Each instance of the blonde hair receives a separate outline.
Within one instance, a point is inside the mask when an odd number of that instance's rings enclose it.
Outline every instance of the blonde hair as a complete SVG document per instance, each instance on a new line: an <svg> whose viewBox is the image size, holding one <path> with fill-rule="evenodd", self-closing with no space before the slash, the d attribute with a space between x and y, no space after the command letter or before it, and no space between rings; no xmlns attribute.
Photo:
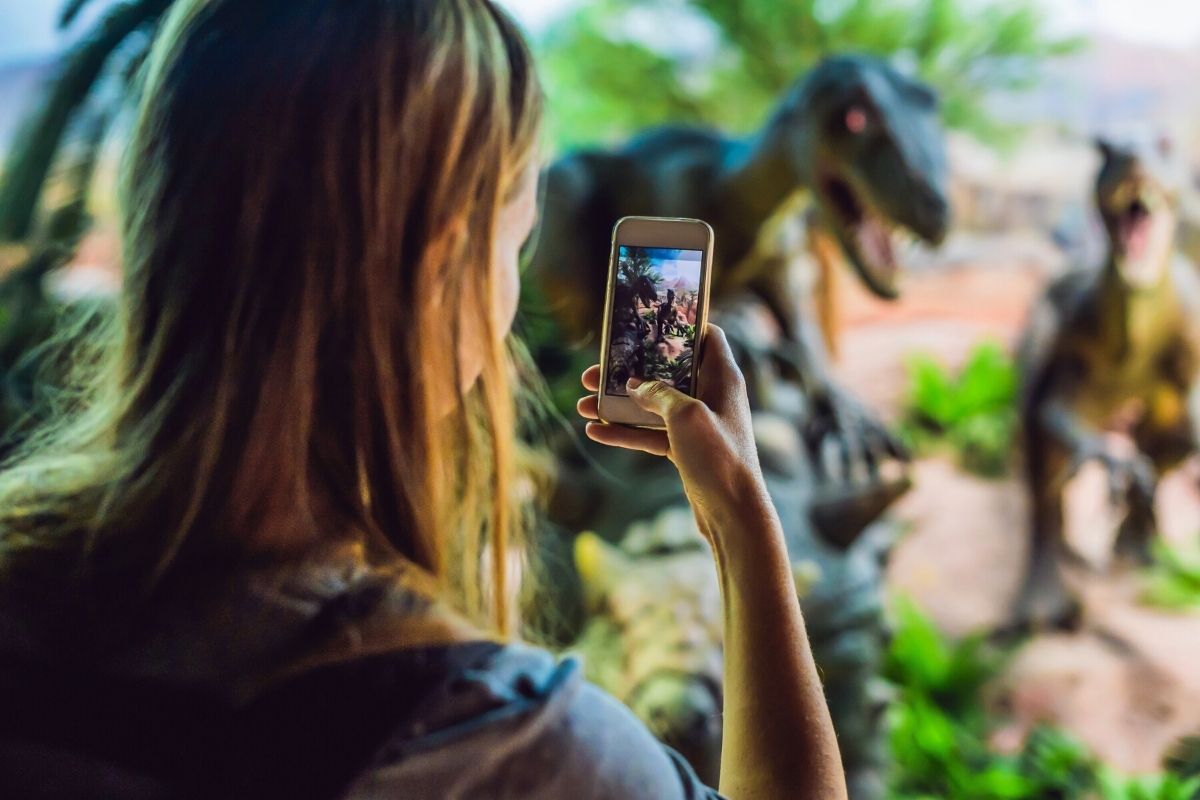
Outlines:
<svg viewBox="0 0 1200 800"><path fill-rule="evenodd" d="M118 313L68 403L0 476L0 574L4 581L120 605L123 597L143 600L169 575L205 561L288 559L334 538L356 541L380 564L402 557L430 571L466 614L504 635L511 628L507 561L527 528L515 491L513 360L491 312L496 214L515 191L535 152L542 103L529 52L514 24L488 0L180 0L156 43L123 175L124 286ZM458 357L462 303L480 308L484 338L482 375L464 395Z"/></svg>

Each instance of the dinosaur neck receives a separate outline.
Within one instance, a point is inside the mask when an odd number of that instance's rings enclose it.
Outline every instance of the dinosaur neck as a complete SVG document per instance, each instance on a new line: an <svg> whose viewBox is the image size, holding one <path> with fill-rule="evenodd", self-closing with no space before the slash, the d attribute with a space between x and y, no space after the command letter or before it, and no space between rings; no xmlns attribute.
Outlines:
<svg viewBox="0 0 1200 800"><path fill-rule="evenodd" d="M720 169L717 184L715 203L720 207L737 210L730 216L738 235L752 238L786 201L810 182L798 169L787 139L795 134L787 107L779 109L767 125L754 135L730 144Z"/></svg>
<svg viewBox="0 0 1200 800"><path fill-rule="evenodd" d="M1133 287L1123 278L1115 261L1110 257L1104 270L1102 294L1102 323L1105 340L1112 351L1123 359L1141 343L1158 338L1154 334L1164 327L1174 324L1175 307L1171 300L1174 288L1169 264L1164 266L1159 280L1153 286Z"/></svg>

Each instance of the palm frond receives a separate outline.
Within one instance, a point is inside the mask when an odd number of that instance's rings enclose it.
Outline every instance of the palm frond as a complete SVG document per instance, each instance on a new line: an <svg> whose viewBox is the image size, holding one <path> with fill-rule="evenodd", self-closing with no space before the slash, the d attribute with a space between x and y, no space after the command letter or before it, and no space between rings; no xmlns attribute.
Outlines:
<svg viewBox="0 0 1200 800"><path fill-rule="evenodd" d="M3 172L5 179L0 188L0 240L18 240L28 235L45 183L69 125L96 85L110 57L130 35L142 27L156 22L170 5L171 0L131 0L114 6L96 26L66 55L41 107L27 120L10 152Z"/></svg>
<svg viewBox="0 0 1200 800"><path fill-rule="evenodd" d="M79 14L91 0L67 0L67 1L60 12L58 24L60 29L64 29L68 27L75 21Z"/></svg>
<svg viewBox="0 0 1200 800"><path fill-rule="evenodd" d="M101 155L106 136L116 111L111 106L106 106L89 113L81 123L78 150L64 177L67 190L65 200L49 215L46 227L40 238L58 243L63 247L73 251L90 226L91 220L88 210L88 195Z"/></svg>

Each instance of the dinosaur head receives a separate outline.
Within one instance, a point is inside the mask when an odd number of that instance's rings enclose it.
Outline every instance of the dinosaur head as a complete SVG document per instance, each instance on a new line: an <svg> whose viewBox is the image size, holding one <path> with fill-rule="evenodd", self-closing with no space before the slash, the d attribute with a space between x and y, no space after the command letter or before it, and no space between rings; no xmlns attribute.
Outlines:
<svg viewBox="0 0 1200 800"><path fill-rule="evenodd" d="M865 285L875 294L888 300L898 296L897 235L913 236L932 245L942 242L949 224L946 152L937 98L930 88L900 74L882 60L861 56L841 56L824 60L798 85L784 113L793 115L790 149L796 171L812 189L821 215Z"/></svg>
<svg viewBox="0 0 1200 800"><path fill-rule="evenodd" d="M1176 192L1166 170L1166 152L1146 153L1100 140L1097 145L1102 161L1096 184L1096 203L1109 240L1112 265L1129 286L1146 287L1158 284L1169 262L1177 225Z"/></svg>
<svg viewBox="0 0 1200 800"><path fill-rule="evenodd" d="M655 283L648 276L639 276L634 283L634 290L636 297L642 301L643 305L649 307L653 305L658 299Z"/></svg>

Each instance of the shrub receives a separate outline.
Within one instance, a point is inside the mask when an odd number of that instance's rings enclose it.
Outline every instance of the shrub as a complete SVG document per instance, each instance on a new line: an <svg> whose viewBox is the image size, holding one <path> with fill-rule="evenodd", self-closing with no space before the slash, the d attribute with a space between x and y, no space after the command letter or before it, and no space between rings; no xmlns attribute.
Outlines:
<svg viewBox="0 0 1200 800"><path fill-rule="evenodd" d="M1016 402L1017 376L1015 366L1002 347L995 343L985 342L976 346L957 375L950 374L940 362L926 355L913 355L908 362L909 386L901 434L915 450L928 452L947 445L955 454L961 466L975 473L990 476L1002 475L1007 470L1017 421Z"/></svg>
<svg viewBox="0 0 1200 800"><path fill-rule="evenodd" d="M896 687L896 698L889 715L893 767L889 782L889 800L1198 800L1200 794L1200 739L1183 739L1167 762L1169 769L1160 774L1128 779L1102 764L1083 744L1067 733L1046 725L1032 730L1017 755L995 754L987 744L999 721L988 714L983 698L985 687L999 675L1011 654L988 645L982 637L970 637L956 643L945 639L911 602L901 600L894 605L894 635L885 658L885 677Z"/></svg>
<svg viewBox="0 0 1200 800"><path fill-rule="evenodd" d="M1189 548L1175 548L1157 539L1153 544L1155 559L1154 564L1146 569L1142 576L1143 580L1141 599L1150 604L1174 610L1200 609L1200 548L1193 546Z"/></svg>

